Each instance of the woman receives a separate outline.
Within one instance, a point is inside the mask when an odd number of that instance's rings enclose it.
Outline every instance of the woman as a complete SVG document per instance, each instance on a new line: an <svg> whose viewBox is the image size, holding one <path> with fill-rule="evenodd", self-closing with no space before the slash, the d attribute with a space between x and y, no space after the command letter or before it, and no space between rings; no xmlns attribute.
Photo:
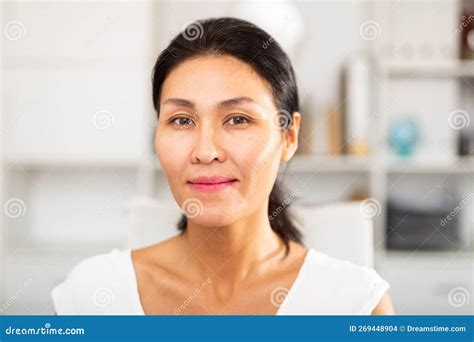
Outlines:
<svg viewBox="0 0 474 342"><path fill-rule="evenodd" d="M296 150L301 118L294 72L288 57L271 36L251 23L233 18L219 18L196 22L173 40L157 59L153 76L153 102L159 118L155 138L155 148L175 200L185 214L178 225L180 234L163 242L137 250L115 250L83 260L52 293L56 312L60 314L211 314L268 314L394 314L387 290L389 285L372 269L336 259L302 245L300 233L288 215L281 191L276 181L279 164L289 162Z"/></svg>

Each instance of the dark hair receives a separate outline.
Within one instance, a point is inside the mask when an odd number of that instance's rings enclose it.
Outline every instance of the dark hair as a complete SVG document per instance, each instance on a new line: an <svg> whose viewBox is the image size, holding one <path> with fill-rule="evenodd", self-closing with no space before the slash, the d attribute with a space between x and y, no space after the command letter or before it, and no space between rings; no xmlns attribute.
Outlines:
<svg viewBox="0 0 474 342"><path fill-rule="evenodd" d="M292 125L294 112L299 111L299 102L294 71L287 55L278 44L268 33L251 23L243 20L229 17L222 17L196 21L190 24L178 35L171 41L169 45L159 56L153 70L152 85L154 107L159 117L159 105L162 87L165 80L172 70L185 61L195 57L211 55L215 56L228 55L238 59L250 65L254 71L271 85L272 93L276 108L278 108L278 121L284 130ZM302 235L293 222L288 211L289 204L284 203L283 190L276 181L271 191L268 210L271 227L283 240L286 248L285 257L289 252L289 240L302 243ZM178 224L178 230L185 232L187 225L187 218L183 215Z"/></svg>

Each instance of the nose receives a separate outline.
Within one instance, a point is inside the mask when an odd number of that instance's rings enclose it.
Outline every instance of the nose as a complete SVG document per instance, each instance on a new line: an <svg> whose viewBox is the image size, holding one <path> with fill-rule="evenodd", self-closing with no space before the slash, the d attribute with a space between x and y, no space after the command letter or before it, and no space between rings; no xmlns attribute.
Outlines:
<svg viewBox="0 0 474 342"><path fill-rule="evenodd" d="M202 163L206 164L210 163L214 160L223 161L224 159L224 153L222 148L220 145L220 132L214 127L210 124L201 123L198 127L196 134L196 142L192 154L191 158L193 163Z"/></svg>

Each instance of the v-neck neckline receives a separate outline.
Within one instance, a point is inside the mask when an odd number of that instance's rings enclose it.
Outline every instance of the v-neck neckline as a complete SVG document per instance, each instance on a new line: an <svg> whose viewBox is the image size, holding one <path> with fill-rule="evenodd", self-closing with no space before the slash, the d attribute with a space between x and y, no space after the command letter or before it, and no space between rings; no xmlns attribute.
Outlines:
<svg viewBox="0 0 474 342"><path fill-rule="evenodd" d="M288 305L288 302L293 295L297 287L299 286L308 263L309 263L310 254L313 252L312 248L308 248L302 264L293 283L287 293L283 301L279 306L278 310L274 315L276 316L281 314L282 310ZM131 247L126 249L127 256L127 260L129 263L129 270L131 274L132 284L133 297L134 303L140 315L145 315L144 309L141 303L140 296L138 289L138 281L133 263L132 256L132 251Z"/></svg>

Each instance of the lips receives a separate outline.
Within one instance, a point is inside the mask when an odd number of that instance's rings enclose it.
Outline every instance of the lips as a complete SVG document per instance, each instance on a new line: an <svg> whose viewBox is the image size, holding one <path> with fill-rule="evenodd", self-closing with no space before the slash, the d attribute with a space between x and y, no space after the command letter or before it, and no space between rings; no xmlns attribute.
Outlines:
<svg viewBox="0 0 474 342"><path fill-rule="evenodd" d="M194 184L205 184L209 185L230 182L238 180L236 179L231 177L219 176L211 176L205 177L207 176L200 176L202 177L197 177L190 180L187 182Z"/></svg>
<svg viewBox="0 0 474 342"><path fill-rule="evenodd" d="M214 192L222 190L226 188L232 187L232 186L239 181L233 177L215 176L205 177L197 177L192 179L187 182L195 190L201 192Z"/></svg>

